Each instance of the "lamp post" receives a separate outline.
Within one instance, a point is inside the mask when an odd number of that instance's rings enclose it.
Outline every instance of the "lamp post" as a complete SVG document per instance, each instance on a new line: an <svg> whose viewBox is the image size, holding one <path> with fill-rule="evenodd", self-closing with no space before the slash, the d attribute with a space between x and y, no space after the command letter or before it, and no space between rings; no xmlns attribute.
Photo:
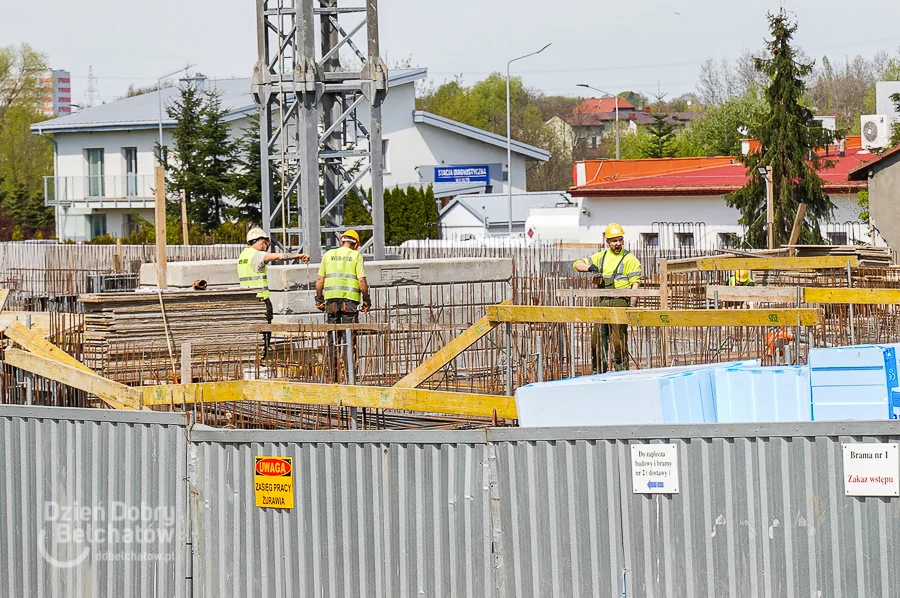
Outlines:
<svg viewBox="0 0 900 598"><path fill-rule="evenodd" d="M159 113L158 132L159 137L158 141L159 145L159 157L160 163L162 163L163 151L163 117L161 81L169 77L191 68L195 65L189 64L177 70L162 76L158 78L157 89Z"/></svg>
<svg viewBox="0 0 900 598"><path fill-rule="evenodd" d="M510 67L513 62L541 53L549 47L552 43L548 43L539 50L534 52L511 59L507 65L506 90L506 108L507 142L507 164L508 178L507 182L508 202L508 232L511 240L512 234L512 175L511 152L511 119L510 96Z"/></svg>
<svg viewBox="0 0 900 598"><path fill-rule="evenodd" d="M619 120L619 99L617 95L614 95L606 91L591 86L586 84L577 84L577 86L587 88L607 95L615 98L615 137L616 159L620 160L620 143Z"/></svg>
<svg viewBox="0 0 900 598"><path fill-rule="evenodd" d="M765 182L766 186L767 222L767 241L768 249L774 249L775 243L775 239L774 222L775 218L774 201L774 189L772 173L772 166L757 166L758 173Z"/></svg>

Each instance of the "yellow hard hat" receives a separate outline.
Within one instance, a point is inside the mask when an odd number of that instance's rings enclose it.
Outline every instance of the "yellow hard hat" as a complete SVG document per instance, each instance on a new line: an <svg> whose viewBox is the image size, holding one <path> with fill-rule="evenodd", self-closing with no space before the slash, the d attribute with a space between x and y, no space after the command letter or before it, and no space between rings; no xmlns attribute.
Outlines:
<svg viewBox="0 0 900 598"><path fill-rule="evenodd" d="M344 242L348 238L353 239L358 246L360 243L360 238L358 233L354 230L350 229L343 232L341 236L341 242Z"/></svg>
<svg viewBox="0 0 900 598"><path fill-rule="evenodd" d="M742 283L747 282L750 278L750 272L747 270L738 270L736 273L736 280Z"/></svg>
<svg viewBox="0 0 900 598"><path fill-rule="evenodd" d="M269 238L269 235L262 229L258 227L253 227L248 231L246 241L247 239L247 243L251 243L261 238Z"/></svg>
<svg viewBox="0 0 900 598"><path fill-rule="evenodd" d="M608 239L624 236L624 231L622 227L618 223L609 223L605 230L605 238Z"/></svg>

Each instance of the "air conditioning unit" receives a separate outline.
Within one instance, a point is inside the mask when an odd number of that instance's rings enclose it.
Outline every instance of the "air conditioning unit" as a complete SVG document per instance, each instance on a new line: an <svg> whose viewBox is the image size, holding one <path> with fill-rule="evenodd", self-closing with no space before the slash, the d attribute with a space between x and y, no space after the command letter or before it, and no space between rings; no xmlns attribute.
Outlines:
<svg viewBox="0 0 900 598"><path fill-rule="evenodd" d="M861 125L862 147L868 149L884 148L890 145L892 119L886 115L863 115L861 118Z"/></svg>

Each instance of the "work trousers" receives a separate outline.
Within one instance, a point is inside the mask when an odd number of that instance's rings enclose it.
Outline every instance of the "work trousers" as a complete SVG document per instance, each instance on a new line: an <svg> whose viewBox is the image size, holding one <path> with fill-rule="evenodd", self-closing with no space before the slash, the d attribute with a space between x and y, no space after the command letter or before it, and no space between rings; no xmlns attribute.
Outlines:
<svg viewBox="0 0 900 598"><path fill-rule="evenodd" d="M271 324L273 320L273 307L269 298L260 299L264 302L266 311L266 320L268 324ZM266 359L271 341L271 332L263 332L263 348L262 359Z"/></svg>
<svg viewBox="0 0 900 598"><path fill-rule="evenodd" d="M345 299L337 299L333 300L327 300L325 312L327 324L339 324L358 323L359 319L359 305L357 302Z"/></svg>
<svg viewBox="0 0 900 598"><path fill-rule="evenodd" d="M591 346L592 372L597 373L604 373L610 369L610 356L612 371L628 370L627 329L627 324L595 324L592 331ZM600 307L626 307L630 304L627 298L610 298L600 300Z"/></svg>

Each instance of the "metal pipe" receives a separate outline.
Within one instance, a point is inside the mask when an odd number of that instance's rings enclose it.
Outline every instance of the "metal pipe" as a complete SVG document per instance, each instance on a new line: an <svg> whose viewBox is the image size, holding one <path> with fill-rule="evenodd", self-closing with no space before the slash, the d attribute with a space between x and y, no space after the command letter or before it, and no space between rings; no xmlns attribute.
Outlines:
<svg viewBox="0 0 900 598"><path fill-rule="evenodd" d="M352 386L356 384L354 361L353 338L352 329L348 328L345 331L346 365L348 383ZM358 412L356 407L349 408L350 420L350 425L353 430L358 429Z"/></svg>
<svg viewBox="0 0 900 598"><path fill-rule="evenodd" d="M544 382L543 359L542 334L542 330L538 332L536 339L536 370L537 382Z"/></svg>
<svg viewBox="0 0 900 598"><path fill-rule="evenodd" d="M511 323L507 322L505 325L506 329L506 396L512 396L512 334Z"/></svg>
<svg viewBox="0 0 900 598"><path fill-rule="evenodd" d="M854 324L855 314L854 306L851 302L849 305L849 322L851 346L856 344L855 331L855 322ZM852 278L850 260L848 260L846 268L847 276L848 288L852 288Z"/></svg>

